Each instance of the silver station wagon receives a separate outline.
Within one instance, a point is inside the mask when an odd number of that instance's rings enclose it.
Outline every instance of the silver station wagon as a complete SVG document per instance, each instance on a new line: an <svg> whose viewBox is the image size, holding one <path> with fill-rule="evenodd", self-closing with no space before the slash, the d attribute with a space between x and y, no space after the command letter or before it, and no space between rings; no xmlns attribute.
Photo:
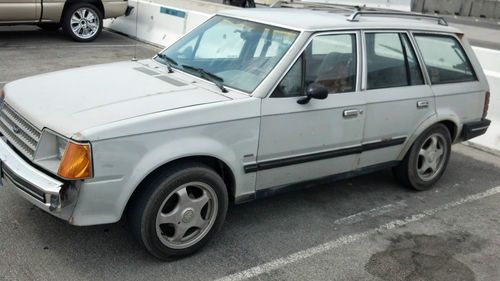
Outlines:
<svg viewBox="0 0 500 281"><path fill-rule="evenodd" d="M170 259L191 254L207 243L223 225L229 204L245 202L311 181L336 179L392 167L396 179L404 185L419 190L429 189L445 172L452 144L483 134L491 123L486 118L489 99L489 89L484 73L462 32L449 26L440 18L404 13L362 10L258 8L233 10L217 14L151 59L85 67L34 76L9 83L4 87L0 121L0 156L3 183L40 208L57 217L79 226L114 223L126 215L133 233L149 252L160 259Z"/></svg>

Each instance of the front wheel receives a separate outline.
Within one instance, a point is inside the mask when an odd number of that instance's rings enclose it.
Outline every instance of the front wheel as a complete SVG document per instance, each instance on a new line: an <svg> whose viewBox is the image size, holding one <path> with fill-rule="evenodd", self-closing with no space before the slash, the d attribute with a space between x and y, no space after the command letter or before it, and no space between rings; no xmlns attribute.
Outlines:
<svg viewBox="0 0 500 281"><path fill-rule="evenodd" d="M152 255L164 260L168 260L189 255L201 249L221 227L225 219L228 206L228 196L225 184L221 177L214 171L205 165L196 163L186 163L167 170L147 183L145 190L135 198L127 214L132 230L136 237Z"/></svg>
<svg viewBox="0 0 500 281"><path fill-rule="evenodd" d="M447 166L451 150L451 138L449 130L443 124L438 124L430 128L420 135L410 149L400 165L394 168L393 172L397 180L403 184L418 190L426 190L431 188L442 176Z"/></svg>
<svg viewBox="0 0 500 281"><path fill-rule="evenodd" d="M103 15L94 5L85 3L76 3L69 7L65 12L62 23L63 31L74 40L80 42L89 42L94 40L99 35L102 30L103 20Z"/></svg>

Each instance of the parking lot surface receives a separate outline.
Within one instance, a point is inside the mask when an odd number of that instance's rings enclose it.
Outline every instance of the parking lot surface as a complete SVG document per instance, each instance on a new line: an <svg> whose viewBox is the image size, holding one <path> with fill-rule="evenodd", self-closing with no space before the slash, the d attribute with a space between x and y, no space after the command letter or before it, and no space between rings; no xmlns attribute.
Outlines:
<svg viewBox="0 0 500 281"><path fill-rule="evenodd" d="M124 220L116 224L90 227L75 227L57 219L32 206L9 189L0 188L0 280L265 280L499 280L500 276L500 158L463 145L456 145L446 172L434 189L423 192L415 192L397 184L388 170L346 180L325 184L231 207L224 228L204 250L191 257L171 262L161 262L151 257L132 238ZM70 42L60 33L41 32L33 28L1 28L0 33L0 83L35 74L92 64L129 60L133 55L137 43L137 58L150 57L160 49L110 32L105 32L92 44L81 44ZM81 87L96 81L82 81Z"/></svg>

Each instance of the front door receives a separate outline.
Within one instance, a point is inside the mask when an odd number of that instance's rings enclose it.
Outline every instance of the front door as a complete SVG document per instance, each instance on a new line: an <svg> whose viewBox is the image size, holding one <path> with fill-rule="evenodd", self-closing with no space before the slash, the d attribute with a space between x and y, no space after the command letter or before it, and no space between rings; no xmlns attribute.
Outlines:
<svg viewBox="0 0 500 281"><path fill-rule="evenodd" d="M365 103L363 95L358 92L359 62L359 34L355 32L346 32L342 33L327 33L314 35L303 52L270 95L262 100L262 117L257 162L251 169L257 171L257 189L270 188L323 177L352 170L356 168L363 131ZM329 94L325 100L312 99L304 105L296 102L303 97L306 90L312 82L328 88Z"/></svg>

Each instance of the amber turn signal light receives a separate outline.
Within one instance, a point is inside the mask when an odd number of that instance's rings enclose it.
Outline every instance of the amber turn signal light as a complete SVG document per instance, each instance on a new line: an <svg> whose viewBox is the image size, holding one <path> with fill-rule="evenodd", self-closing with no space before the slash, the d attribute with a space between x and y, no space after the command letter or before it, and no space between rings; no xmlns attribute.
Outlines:
<svg viewBox="0 0 500 281"><path fill-rule="evenodd" d="M78 144L69 142L67 146L61 161L58 172L58 175L66 179L83 179L91 177L91 166L90 145L86 144Z"/></svg>

